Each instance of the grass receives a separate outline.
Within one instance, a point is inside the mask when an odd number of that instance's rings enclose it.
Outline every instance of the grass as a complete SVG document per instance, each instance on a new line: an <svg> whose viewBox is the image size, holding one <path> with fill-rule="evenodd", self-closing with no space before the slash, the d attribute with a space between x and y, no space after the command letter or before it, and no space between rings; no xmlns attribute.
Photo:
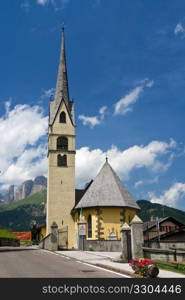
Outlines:
<svg viewBox="0 0 185 300"><path fill-rule="evenodd" d="M166 263L159 261L161 262L157 262L157 267L160 269L169 271L178 273L183 274L185 274L185 266L179 263L179 264Z"/></svg>
<svg viewBox="0 0 185 300"><path fill-rule="evenodd" d="M0 229L0 238L9 238L18 239L10 230L6 229Z"/></svg>
<svg viewBox="0 0 185 300"><path fill-rule="evenodd" d="M20 240L20 244L22 245L26 245L24 244L29 245L31 246L32 245L32 241L30 240Z"/></svg>
<svg viewBox="0 0 185 300"><path fill-rule="evenodd" d="M171 263L159 261L155 261L157 265L158 268L164 270L178 273L183 274L185 274L185 263L177 262L179 263L175 262L177 263L171 262ZM123 263L124 263L122 255L120 255L120 260L122 260L118 262Z"/></svg>
<svg viewBox="0 0 185 300"><path fill-rule="evenodd" d="M45 211L46 195L46 191L41 191L43 192L39 192L32 195L26 199L21 200L14 203L0 205L0 228L10 229L10 230L14 232L29 231L32 226L33 221L36 221L39 226L43 224L45 221Z"/></svg>
<svg viewBox="0 0 185 300"><path fill-rule="evenodd" d="M41 204L46 202L46 192L44 189L44 191L36 193L25 199L17 201L17 202L9 204L1 204L0 207L0 212L3 211L12 210L20 207L26 205L36 205Z"/></svg>

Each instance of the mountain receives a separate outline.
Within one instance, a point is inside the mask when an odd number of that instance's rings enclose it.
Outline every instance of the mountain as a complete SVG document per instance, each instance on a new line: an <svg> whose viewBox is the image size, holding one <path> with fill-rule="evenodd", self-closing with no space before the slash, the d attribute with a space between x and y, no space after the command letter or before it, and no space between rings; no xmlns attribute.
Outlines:
<svg viewBox="0 0 185 300"><path fill-rule="evenodd" d="M33 182L32 180L28 180L24 182L17 188L17 189L15 193L15 201L18 201L22 199L26 199L30 194L31 196L31 192L33 187Z"/></svg>
<svg viewBox="0 0 185 300"><path fill-rule="evenodd" d="M14 185L10 185L7 191L4 195L0 195L0 204L8 203L12 203L14 200Z"/></svg>
<svg viewBox="0 0 185 300"><path fill-rule="evenodd" d="M38 176L34 179L32 189L30 194L33 194L47 189L47 181L46 177L42 176Z"/></svg>
<svg viewBox="0 0 185 300"><path fill-rule="evenodd" d="M46 213L45 209L46 199L46 190L42 190L44 191L39 192L28 197L27 199L21 200L17 202L9 204L4 204L0 205L0 228L3 228L10 229L13 231L30 231L32 224L36 221L37 225L41 225L45 223Z"/></svg>
<svg viewBox="0 0 185 300"><path fill-rule="evenodd" d="M138 200L137 203L140 207L141 209L141 213L140 211L139 216L144 222L149 221L150 221L151 217L157 217L161 218L169 216L173 217L178 220L184 224L185 224L185 212L178 209L173 208L168 206L155 203L151 203L150 201L144 200Z"/></svg>
<svg viewBox="0 0 185 300"><path fill-rule="evenodd" d="M5 204L9 204L20 200L25 199L30 196L36 193L47 189L47 181L46 177L42 176L38 176L33 180L27 180L23 182L20 186L16 187L13 185L11 185L5 194L6 195L1 196L0 199L0 204L4 203Z"/></svg>
<svg viewBox="0 0 185 300"><path fill-rule="evenodd" d="M10 204L4 204L0 205L0 228L10 229L13 231L30 231L30 227L31 227L34 221L36 221L37 225L41 225L45 224L46 212L45 208L46 204L46 190L43 190L34 194L23 200L18 201ZM185 224L185 212L171 207L165 206L158 204L152 203L146 200L138 200L137 203L140 207L142 211L138 214L143 221L149 221L151 217L160 217L171 216L175 218L181 222Z"/></svg>

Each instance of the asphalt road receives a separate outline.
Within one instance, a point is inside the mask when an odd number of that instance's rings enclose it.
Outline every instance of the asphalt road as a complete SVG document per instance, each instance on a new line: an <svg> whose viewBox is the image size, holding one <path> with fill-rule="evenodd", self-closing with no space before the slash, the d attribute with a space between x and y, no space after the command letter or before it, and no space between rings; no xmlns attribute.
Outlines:
<svg viewBox="0 0 185 300"><path fill-rule="evenodd" d="M39 248L12 248L0 248L0 278L65 278L114 278L125 277L121 274L117 274L100 268L94 267L74 259L69 258L61 256L61 255L38 249Z"/></svg>

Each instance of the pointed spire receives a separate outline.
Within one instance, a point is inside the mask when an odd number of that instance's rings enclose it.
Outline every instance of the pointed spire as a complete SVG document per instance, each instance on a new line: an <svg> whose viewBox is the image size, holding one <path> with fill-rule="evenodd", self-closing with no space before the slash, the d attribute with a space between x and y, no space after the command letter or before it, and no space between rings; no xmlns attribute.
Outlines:
<svg viewBox="0 0 185 300"><path fill-rule="evenodd" d="M60 60L58 72L57 82L55 96L56 106L60 103L63 98L66 103L66 105L69 105L69 93L68 84L67 67L66 62L65 45L65 41L64 28L64 24L62 24L62 36L61 45Z"/></svg>

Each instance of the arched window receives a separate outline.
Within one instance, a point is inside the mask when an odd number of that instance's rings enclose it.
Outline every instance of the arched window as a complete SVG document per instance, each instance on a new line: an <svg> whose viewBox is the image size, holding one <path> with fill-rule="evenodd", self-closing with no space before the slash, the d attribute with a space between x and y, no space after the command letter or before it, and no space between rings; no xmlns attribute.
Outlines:
<svg viewBox="0 0 185 300"><path fill-rule="evenodd" d="M60 166L67 166L67 155L60 155L60 153L57 157L57 165Z"/></svg>
<svg viewBox="0 0 185 300"><path fill-rule="evenodd" d="M68 150L68 138L66 137L61 136L57 138L57 150Z"/></svg>
<svg viewBox="0 0 185 300"><path fill-rule="evenodd" d="M59 117L60 121L59 119L60 123L66 123L66 114L63 110L60 114L60 119Z"/></svg>
<svg viewBox="0 0 185 300"><path fill-rule="evenodd" d="M87 222L88 228L88 238L92 238L92 216L90 215L89 214Z"/></svg>

